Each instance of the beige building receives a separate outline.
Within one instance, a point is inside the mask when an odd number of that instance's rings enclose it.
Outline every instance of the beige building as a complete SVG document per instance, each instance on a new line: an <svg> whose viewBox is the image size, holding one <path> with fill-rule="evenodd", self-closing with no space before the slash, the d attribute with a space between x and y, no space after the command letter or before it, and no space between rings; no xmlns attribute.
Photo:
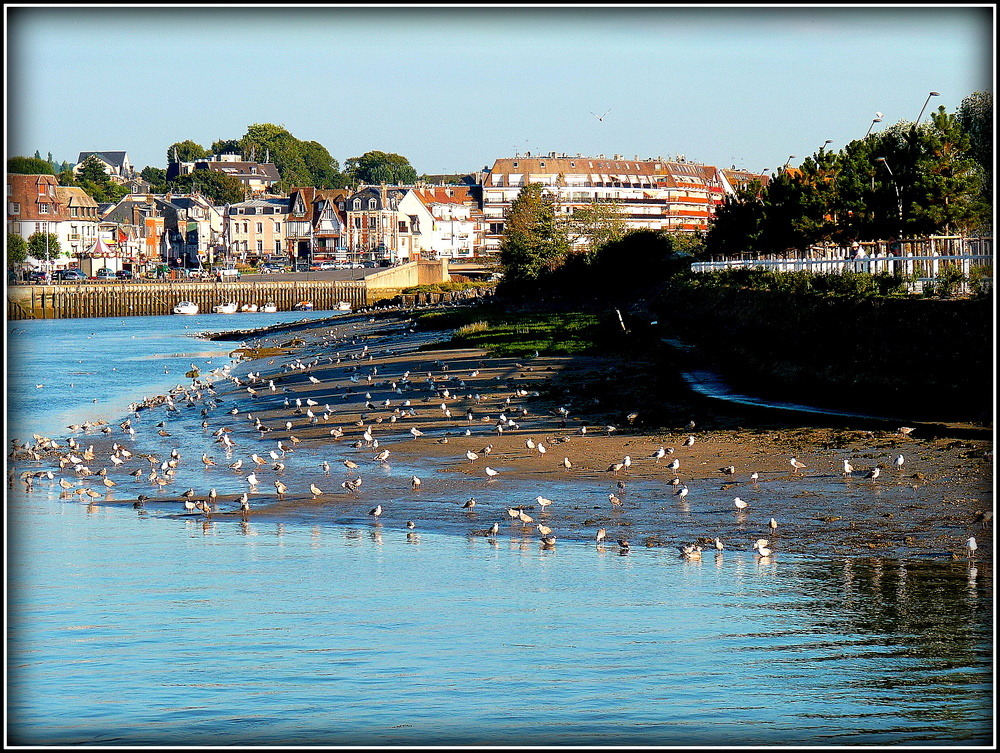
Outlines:
<svg viewBox="0 0 1000 753"><path fill-rule="evenodd" d="M288 198L262 198L226 205L224 213L224 245L231 260L243 263L252 263L275 256L283 256L288 225Z"/></svg>

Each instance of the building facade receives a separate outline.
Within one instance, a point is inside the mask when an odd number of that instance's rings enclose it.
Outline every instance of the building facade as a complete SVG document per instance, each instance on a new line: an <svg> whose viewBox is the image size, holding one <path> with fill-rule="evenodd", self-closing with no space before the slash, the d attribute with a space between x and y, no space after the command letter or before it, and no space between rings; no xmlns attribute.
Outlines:
<svg viewBox="0 0 1000 753"><path fill-rule="evenodd" d="M227 261L252 264L284 256L289 203L287 198L275 198L257 198L227 205L224 209L224 243L228 257Z"/></svg>

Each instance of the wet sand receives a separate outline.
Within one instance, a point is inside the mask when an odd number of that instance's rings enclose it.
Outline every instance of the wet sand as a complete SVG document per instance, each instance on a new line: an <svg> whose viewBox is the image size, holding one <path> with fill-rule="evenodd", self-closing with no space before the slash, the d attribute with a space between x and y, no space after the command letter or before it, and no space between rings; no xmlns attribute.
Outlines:
<svg viewBox="0 0 1000 753"><path fill-rule="evenodd" d="M260 357L243 361L233 371L244 383L216 380L213 396L204 388L174 395L175 412L161 404L139 410L132 420L137 436L130 440L116 424L109 435L95 428L75 434L81 446L94 445L93 469L105 468L116 485L109 494L98 479L61 471L76 487L102 491L101 499L63 493L96 505L132 505L138 488L148 497L145 510L203 518L348 523L409 532L436 531L479 537L497 522L500 536L540 542L539 523L560 541L590 541L604 527L607 546L678 546L699 542L709 551L716 536L731 550L748 550L756 538L768 538L775 554L821 552L825 555L965 558L967 537L976 536L980 564L992 560L992 526L976 517L993 508L992 433L918 425L909 437L878 422L816 425L809 418L759 409L749 411L679 390L661 396L643 384L643 365L593 357L492 358L477 350L418 350L447 335L413 331L406 313L382 314L283 326L245 341ZM221 494L211 515L184 512L176 484L136 483L127 473L166 460L178 439L168 428L185 425L184 465L200 466L202 452L214 460ZM675 421L666 427L645 425L646 407L669 402ZM251 513L241 516L236 499L248 486L242 479L254 468L262 483L250 493ZM108 460L113 441L129 447L137 455L116 468ZM228 454L213 434L225 427L237 445ZM273 482L277 478L289 488L279 501ZM844 458L855 467L850 477L842 473ZM740 513L733 503L737 496L750 505ZM254 451L268 462L258 465L249 459ZM874 480L863 477L876 466L881 474ZM383 512L377 519L368 512L378 504ZM240 471L225 467L242 457ZM905 456L902 468L892 463L897 454ZM41 452L50 465L57 452ZM792 456L806 466L794 472ZM343 485L360 478L357 490ZM247 385L247 372L261 375Z"/></svg>

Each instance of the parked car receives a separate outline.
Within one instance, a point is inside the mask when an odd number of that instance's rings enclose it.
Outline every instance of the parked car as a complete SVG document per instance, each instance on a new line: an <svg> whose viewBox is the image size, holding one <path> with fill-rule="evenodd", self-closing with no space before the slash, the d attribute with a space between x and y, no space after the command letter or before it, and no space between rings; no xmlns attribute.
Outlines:
<svg viewBox="0 0 1000 753"><path fill-rule="evenodd" d="M98 280L112 280L116 279L116 272L109 268L102 268L97 270L95 277Z"/></svg>
<svg viewBox="0 0 1000 753"><path fill-rule="evenodd" d="M318 265L318 270L329 270L336 269L336 264L332 262L323 262Z"/></svg>
<svg viewBox="0 0 1000 753"><path fill-rule="evenodd" d="M78 281L87 279L87 275L81 270L77 268L69 268L67 269L59 270L54 273L53 276L55 280L68 281Z"/></svg>
<svg viewBox="0 0 1000 753"><path fill-rule="evenodd" d="M116 273L116 278L124 280L129 279L133 279L133 273L129 270L121 270Z"/></svg>
<svg viewBox="0 0 1000 753"><path fill-rule="evenodd" d="M39 282L43 283L49 280L48 272L41 270L33 270L28 272L27 277L27 282Z"/></svg>
<svg viewBox="0 0 1000 753"><path fill-rule="evenodd" d="M280 265L276 263L271 262L267 262L260 265L259 268L260 273L278 273L282 272L284 268Z"/></svg>

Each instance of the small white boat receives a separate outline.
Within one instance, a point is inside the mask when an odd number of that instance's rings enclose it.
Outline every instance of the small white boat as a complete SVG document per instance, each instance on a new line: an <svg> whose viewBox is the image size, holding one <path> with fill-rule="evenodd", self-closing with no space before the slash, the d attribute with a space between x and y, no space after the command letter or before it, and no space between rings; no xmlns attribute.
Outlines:
<svg viewBox="0 0 1000 753"><path fill-rule="evenodd" d="M199 308L198 304L188 301L180 301L172 308L172 313L177 314L193 315L199 313Z"/></svg>
<svg viewBox="0 0 1000 753"><path fill-rule="evenodd" d="M314 307L313 303L310 301L300 301L293 306L293 310L300 311L312 311Z"/></svg>
<svg viewBox="0 0 1000 753"><path fill-rule="evenodd" d="M213 307L213 313L226 314L233 314L237 312L239 307L237 303L234 301L224 304L220 304Z"/></svg>
<svg viewBox="0 0 1000 753"><path fill-rule="evenodd" d="M278 309L276 303L272 302L267 302L261 307L260 311L264 313L275 313Z"/></svg>
<svg viewBox="0 0 1000 753"><path fill-rule="evenodd" d="M345 301L340 301L337 306L337 310L342 311L351 311L352 307L350 303Z"/></svg>
<svg viewBox="0 0 1000 753"><path fill-rule="evenodd" d="M258 308L257 304L244 304L240 309L241 312L245 312L254 313L258 312L259 308Z"/></svg>

